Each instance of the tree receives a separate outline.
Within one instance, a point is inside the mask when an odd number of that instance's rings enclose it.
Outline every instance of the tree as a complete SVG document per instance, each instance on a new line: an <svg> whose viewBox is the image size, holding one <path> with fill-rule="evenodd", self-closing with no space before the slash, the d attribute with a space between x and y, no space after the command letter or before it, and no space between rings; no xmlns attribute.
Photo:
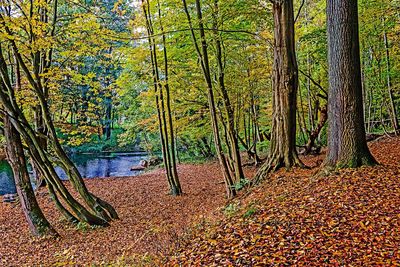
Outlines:
<svg viewBox="0 0 400 267"><path fill-rule="evenodd" d="M175 142L171 108L170 92L169 83L168 60L165 34L161 18L161 12L160 1L157 2L158 14L162 36L162 41L164 65L164 81L162 81L158 62L159 62L157 55L157 45L154 36L154 28L149 1L142 0L142 7L144 16L145 16L151 62L155 95L155 99L161 143L162 145L163 160L166 172L167 179L170 187L171 194L177 196L182 194L182 191L177 171L176 163Z"/></svg>
<svg viewBox="0 0 400 267"><path fill-rule="evenodd" d="M196 12L200 37L201 50L198 43L194 29L193 24L186 1L182 0L184 8L190 28L192 37L192 40L196 50L201 68L207 87L207 94L212 127L215 147L223 175L226 188L226 191L228 198L234 197L236 195L236 191L234 187L234 177L230 171L228 157L224 154L220 135L218 123L217 110L215 101L211 70L206 36L200 0L195 1Z"/></svg>
<svg viewBox="0 0 400 267"><path fill-rule="evenodd" d="M51 37L46 34L47 24L35 27L35 38L39 39L38 43L43 44L35 46L22 40L31 37L29 33L22 31L10 20L19 19L11 16L11 12L0 12L1 37L3 41L0 45L0 72L3 83L0 93L0 99L6 116L12 117L11 123L18 132L27 146L27 150L39 172L45 178L50 193L59 209L69 221L76 223L80 221L95 225L102 225L106 226L111 219L117 219L118 215L112 206L88 191L80 174L63 149L58 139L46 97L43 90L47 85L48 79L38 74L35 65L31 65L26 59L30 52L44 52L52 48L48 41ZM49 146L54 155L50 155L42 146L40 140L44 135L34 130L22 109L20 101L16 98L15 87L13 83L14 76L10 71L12 63L10 58L14 58L21 68L25 80L37 100L41 110L40 114L46 127ZM67 174L74 188L81 196L87 207L78 202L68 191L60 179L55 170L56 165L60 166ZM37 25L39 16L35 16L25 22L31 25ZM30 5L31 10L39 12L44 5ZM21 5L10 5L7 10L14 8L21 10ZM48 73L50 65L46 67L43 73ZM2 50L3 43L7 50ZM58 196L65 202L59 201ZM4 55L9 55L7 60ZM46 4L46 8L52 8ZM39 32L44 34L37 34Z"/></svg>
<svg viewBox="0 0 400 267"><path fill-rule="evenodd" d="M367 146L364 122L360 59L358 20L358 11L357 0L328 0L327 5L328 51L329 65L329 84L328 107L329 128L328 131L328 152L324 164L326 168L337 167L358 167L364 165L371 165L376 163Z"/></svg>
<svg viewBox="0 0 400 267"><path fill-rule="evenodd" d="M272 170L276 170L282 167L290 168L294 166L304 166L298 157L296 149L296 117L297 101L298 79L298 69L295 48L294 15L292 0L287 0L283 1L273 1L274 29L274 55L273 78L273 98L272 102L273 110L273 117L271 139L269 155L267 162L259 169L254 179L256 184L265 177L267 173Z"/></svg>
<svg viewBox="0 0 400 267"><path fill-rule="evenodd" d="M11 123L12 118L7 115L3 115L4 133L6 141L6 150L7 160L12 169L17 192L22 208L32 234L36 236L58 236L58 234L52 227L45 217L37 202L34 191L32 187L28 171L21 138L19 134ZM1 80L2 89L4 84Z"/></svg>

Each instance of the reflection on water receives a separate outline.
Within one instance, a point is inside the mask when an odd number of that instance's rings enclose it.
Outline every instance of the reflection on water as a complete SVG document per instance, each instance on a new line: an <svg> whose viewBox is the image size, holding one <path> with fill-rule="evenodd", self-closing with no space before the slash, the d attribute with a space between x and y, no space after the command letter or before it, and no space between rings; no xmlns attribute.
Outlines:
<svg viewBox="0 0 400 267"><path fill-rule="evenodd" d="M141 160L147 159L147 154L136 152L130 153L114 153L74 155L71 158L76 165L79 171L84 178L107 177L115 177L134 176L140 174L140 171L132 171L130 170L132 166L138 165ZM12 177L12 172L10 167L6 161L0 161L0 195L11 193L15 193L15 186ZM61 179L68 179L65 173L61 168L57 167L56 170Z"/></svg>
<svg viewBox="0 0 400 267"><path fill-rule="evenodd" d="M12 193L12 194L16 193L16 190L13 178L13 176L11 168L7 162L8 161L3 160L1 161L0 162L0 195L8 194Z"/></svg>
<svg viewBox="0 0 400 267"><path fill-rule="evenodd" d="M115 177L132 176L137 175L141 172L130 170L133 165L138 165L140 161L146 159L147 155L143 153L108 153L106 154L78 154L71 157L72 160L76 165L79 171L84 178L107 177ZM57 167L57 172L63 180L67 178L64 171Z"/></svg>

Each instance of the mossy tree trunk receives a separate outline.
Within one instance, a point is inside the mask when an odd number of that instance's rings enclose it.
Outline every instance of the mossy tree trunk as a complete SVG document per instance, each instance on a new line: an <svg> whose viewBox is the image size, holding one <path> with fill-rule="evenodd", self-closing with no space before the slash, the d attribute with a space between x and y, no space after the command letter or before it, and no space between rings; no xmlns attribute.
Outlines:
<svg viewBox="0 0 400 267"><path fill-rule="evenodd" d="M362 97L362 89L358 24L358 15L357 0L327 0L327 22L328 32L329 76L328 117L329 124L328 133L328 151L324 166L330 168L358 167L364 165L370 165L376 163L367 146L364 119Z"/></svg>

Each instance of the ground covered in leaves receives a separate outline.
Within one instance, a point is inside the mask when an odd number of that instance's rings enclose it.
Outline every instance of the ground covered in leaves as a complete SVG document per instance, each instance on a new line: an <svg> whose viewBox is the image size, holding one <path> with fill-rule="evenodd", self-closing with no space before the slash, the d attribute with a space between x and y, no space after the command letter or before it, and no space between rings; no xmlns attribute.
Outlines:
<svg viewBox="0 0 400 267"><path fill-rule="evenodd" d="M81 225L77 227L64 225L44 189L39 192L40 203L46 215L63 238L56 240L36 239L31 237L19 206L15 204L0 203L0 266L21 266L108 265L131 266L135 264L162 266L166 265L175 266L283 266L287 265L322 266L400 265L400 138L392 138L370 143L371 150L381 165L353 170L345 170L329 177L312 178L324 156L302 158L311 170L298 169L288 172L283 170L273 175L262 185L251 191L243 191L239 197L229 202L224 199L224 187L218 165L214 163L199 165L180 165L179 171L185 195L176 198L166 194L167 184L162 171L156 171L136 177L108 179L91 179L86 182L90 190L114 205L122 219L112 223L111 227L94 229ZM253 168L245 169L248 177L255 173Z"/></svg>
<svg viewBox="0 0 400 267"><path fill-rule="evenodd" d="M370 144L372 152L381 165L373 167L364 167L357 170L344 170L329 177L316 178L311 175L318 169L307 170L281 171L271 176L268 181L245 197L234 201L225 208L227 218L203 228L188 235L179 242L181 248L173 252L164 263L173 266L185 265L200 266L369 266L400 266L400 137L378 141ZM310 166L316 166L322 157L303 159Z"/></svg>
<svg viewBox="0 0 400 267"><path fill-rule="evenodd" d="M166 248L170 248L177 236L182 234L188 226L194 222L201 221L204 214L211 218L218 208L226 203L224 196L224 185L220 183L220 172L217 164L179 166L180 178L185 192L184 196L174 197L167 194L167 182L164 174L159 170L136 177L108 179L92 179L85 181L90 190L111 203L119 213L121 219L112 223L111 227L106 228L92 229L84 225L72 226L65 225L50 199L44 188L39 194L39 200L46 216L63 238L59 240L50 240L36 239L31 237L19 204L10 204L0 203L0 266L77 265L102 264L100 263L127 264L131 261L147 262L151 260L151 255L161 254Z"/></svg>

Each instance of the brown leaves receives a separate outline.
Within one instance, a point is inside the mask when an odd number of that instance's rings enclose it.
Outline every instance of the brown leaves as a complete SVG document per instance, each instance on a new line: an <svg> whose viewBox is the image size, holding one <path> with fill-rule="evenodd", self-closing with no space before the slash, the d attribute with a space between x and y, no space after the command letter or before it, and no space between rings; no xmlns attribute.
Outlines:
<svg viewBox="0 0 400 267"><path fill-rule="evenodd" d="M94 229L70 226L66 226L59 215L45 190L41 191L39 200L45 214L63 237L59 241L34 239L30 235L24 217L19 207L4 203L0 203L0 266L65 265L84 265L92 263L114 263L124 265L130 265L133 260L147 261L155 255L167 249L171 248L173 240L183 233L188 226L206 213L209 220L215 210L224 204L224 185L215 183L220 172L217 164L210 164L205 166L181 165L178 169L185 194L180 197L174 197L167 194L168 187L164 172L159 170L136 177L108 179L93 179L85 181L90 190L110 202L119 212L121 219L112 223L111 227Z"/></svg>
<svg viewBox="0 0 400 267"><path fill-rule="evenodd" d="M185 243L175 256L169 258L171 266L179 264L189 265L222 266L229 264L237 266L293 265L306 266L381 265L400 266L400 138L381 141L372 145L372 150L382 166L344 170L337 175L315 180L309 178L313 171L299 170L292 172L278 172L271 179L242 202L249 202L259 199L264 200L257 205L258 212L249 218L241 216L249 207L244 205L241 211L234 217L223 221L207 230L213 232L213 239L208 239L204 232L199 232ZM315 161L315 158L306 158L305 161Z"/></svg>
<svg viewBox="0 0 400 267"><path fill-rule="evenodd" d="M121 220L114 222L110 228L91 230L64 226L46 194L41 194L40 202L46 214L62 235L62 239L57 241L34 239L30 237L23 215L18 206L0 203L0 265L30 265L107 263L111 262L119 266L132 265L139 261L145 266L157 265L184 266L273 266L277 265L316 266L359 266L364 265L387 266L400 266L400 138L385 140L373 144L372 151L382 165L354 170L344 170L337 175L324 178L309 178L315 170L296 170L292 172L279 171L267 182L246 196L239 197L231 204L229 213L225 212L228 208L216 210L225 204L223 184L215 183L221 179L218 164L196 165L184 165L179 167L185 196L175 198L166 194L167 185L162 171L131 178L88 180L87 184L92 191L112 203L121 215ZM303 160L311 167L321 157L308 157ZM153 259L159 253L170 256Z"/></svg>

